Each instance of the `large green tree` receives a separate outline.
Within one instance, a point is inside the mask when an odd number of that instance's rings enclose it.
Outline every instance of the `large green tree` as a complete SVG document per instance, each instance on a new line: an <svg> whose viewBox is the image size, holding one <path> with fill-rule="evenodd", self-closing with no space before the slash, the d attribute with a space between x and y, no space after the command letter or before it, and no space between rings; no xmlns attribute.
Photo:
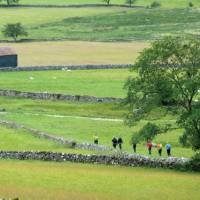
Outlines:
<svg viewBox="0 0 200 200"><path fill-rule="evenodd" d="M143 50L132 69L133 70L138 70L139 75L135 78L129 78L124 86L127 88L127 95L125 102L129 107L129 112L127 115L127 122L130 124L140 120L148 115L152 109L158 106L175 107L179 110L179 115L177 122L179 126L184 128L185 130L184 138L192 145L193 149L198 150L200 149L200 104L198 100L200 85L200 40L193 38L170 37L166 37L162 40L153 42L150 48Z"/></svg>

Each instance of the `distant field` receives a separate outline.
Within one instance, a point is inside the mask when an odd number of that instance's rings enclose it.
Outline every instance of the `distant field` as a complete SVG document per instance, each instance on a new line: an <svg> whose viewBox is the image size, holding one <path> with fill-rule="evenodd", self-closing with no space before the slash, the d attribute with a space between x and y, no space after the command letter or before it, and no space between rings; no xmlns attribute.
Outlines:
<svg viewBox="0 0 200 200"><path fill-rule="evenodd" d="M125 91L123 88L125 81L130 75L136 75L136 72L131 72L127 69L121 70L119 69L114 70L89 70L67 71L47 71L13 72L6 72L0 73L0 89L13 89L23 91L46 92L52 92L68 94L85 95L89 95L101 97L125 97Z"/></svg>
<svg viewBox="0 0 200 200"><path fill-rule="evenodd" d="M20 0L20 3L23 4L34 4L38 5L42 4L51 5L58 5L75 4L101 4L103 3L102 0L64 0ZM177 7L188 7L188 0L158 0L156 1L161 2L163 8L164 7L168 7L172 8ZM146 6L151 4L154 0L139 0L133 5L142 6ZM111 0L111 3L114 4L124 4L125 1L123 0ZM200 2L197 0L192 0L193 4L196 6L200 6Z"/></svg>
<svg viewBox="0 0 200 200"><path fill-rule="evenodd" d="M187 173L158 169L134 168L84 164L62 163L31 161L0 160L0 191L1 197L13 198L18 197L21 199L36 200L40 199L47 200L56 200L54 199L64 200L121 200L119 199L128 200L132 199L137 200L153 200L158 195L160 200L172 199L177 199L186 200L190 199L195 200L199 200L200 190L199 192L200 175L196 173Z"/></svg>
<svg viewBox="0 0 200 200"><path fill-rule="evenodd" d="M0 46L12 46L18 54L19 63L17 64L20 66L39 66L44 65L48 66L59 65L72 65L95 64L124 64L133 63L138 55L144 48L148 46L148 43L141 42L119 43L90 42L68 41L61 42L42 42L20 43L0 43Z"/></svg>
<svg viewBox="0 0 200 200"><path fill-rule="evenodd" d="M195 8L187 9L146 9L112 8L103 7L101 8L28 8L1 8L0 29L2 28L4 24L18 22L20 22L26 26L29 33L28 40L38 40L42 41L51 40L64 40L99 41L131 41L138 40L142 41L158 39L166 35L184 35L193 34L198 35L200 22L199 23L200 14L199 9ZM0 35L3 40L7 39Z"/></svg>

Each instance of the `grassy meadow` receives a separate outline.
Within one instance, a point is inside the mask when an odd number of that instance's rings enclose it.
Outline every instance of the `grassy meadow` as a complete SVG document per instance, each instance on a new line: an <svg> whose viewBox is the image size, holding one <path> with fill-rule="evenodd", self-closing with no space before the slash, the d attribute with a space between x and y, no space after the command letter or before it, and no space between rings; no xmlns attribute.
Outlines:
<svg viewBox="0 0 200 200"><path fill-rule="evenodd" d="M138 74L135 72L131 72L127 69L118 69L114 70L92 70L58 71L41 71L19 72L6 72L0 73L0 81L1 89L13 89L21 91L46 92L51 92L68 94L85 95L89 95L101 97L125 97L126 92L123 88L125 82L128 77L132 75L135 76Z"/></svg>
<svg viewBox="0 0 200 200"><path fill-rule="evenodd" d="M21 199L27 199L31 200L44 199L53 200L55 199L64 200L68 199L73 200L119 200L121 199L126 200L134 199L153 200L158 195L160 200L172 199L178 199L187 200L189 199L198 200L200 193L199 189L200 179L200 175L196 173L187 173L165 170L157 169L137 168L119 167L99 165L64 163L29 161L1 160L0 163L0 193L2 197L12 198L17 197Z"/></svg>
<svg viewBox="0 0 200 200"><path fill-rule="evenodd" d="M28 43L24 42L20 43L0 43L0 46L12 46L18 54L18 66L39 66L70 65L97 64L119 64L134 63L138 55L144 48L148 47L149 44L145 42L139 42L121 43L123 42L115 43L95 42L73 41L54 41L49 42L32 42Z"/></svg>
<svg viewBox="0 0 200 200"><path fill-rule="evenodd" d="M162 4L161 8L151 9L146 8L155 0L137 0L134 8L115 6L111 7L107 6L92 7L88 6L76 8L56 7L0 7L0 46L12 46L19 55L19 66L27 66L101 64L117 64L134 63L139 53L145 48L149 46L150 41L162 38L167 35L200 35L200 0L190 0L194 5L193 9L188 7L189 0L156 0ZM35 161L21 161L0 159L0 198L12 199L16 197L20 199L36 200L40 199L57 200L131 200L152 200L156 198L163 200L169 199L176 200L198 200L200 195L200 175L197 173L158 169L138 168L85 164L47 162ZM64 101L35 100L11 97L0 97L0 110L4 108L6 112L0 111L0 118L55 135L81 142L93 143L94 134L99 136L99 144L108 146L112 146L112 136L124 138L123 151L133 153L132 147L130 143L131 136L137 131L148 121L160 125L172 124L172 129L166 133L157 135L152 143L163 143L163 157L167 157L164 146L167 142L172 144L172 156L179 157L193 157L194 151L190 148L183 148L179 142L179 137L184 131L176 126L177 115L171 111L167 111L165 107L160 107L153 110L149 116L132 127L124 125L124 117L127 112L127 108L115 103L68 102ZM100 97L125 97L127 92L123 88L126 79L130 76L138 76L136 71L131 72L127 69L118 69L114 70L41 71L21 72L0 72L0 89L8 89L31 92L47 92L77 95L88 95ZM0 151L46 151L85 154L102 154L102 152L73 149L46 139L33 136L29 132L22 129L12 129L0 124ZM18 42L12 42L10 38L5 38L1 32L5 24L21 22L25 27L29 34L27 38L23 38ZM19 4L30 5L57 5L80 4L103 4L102 0L20 0ZM147 155L147 149L144 141L137 145L137 153ZM111 0L111 4L124 4L124 0ZM151 157L158 157L157 149L153 148ZM120 153L120 151L110 151L103 154Z"/></svg>
<svg viewBox="0 0 200 200"><path fill-rule="evenodd" d="M20 4L31 5L60 5L77 4L101 4L104 2L101 0L62 0L20 0ZM172 1L166 0L156 0L161 3L162 7L172 8L181 7L188 7L188 0L170 0ZM147 6L151 4L154 0L139 0L135 2L134 5L139 6ZM126 2L123 0L111 0L111 4L123 4ZM193 0L190 2L193 2L194 6L200 6L200 2L197 0Z"/></svg>
<svg viewBox="0 0 200 200"><path fill-rule="evenodd" d="M2 125L0 125L0 147L1 151L47 151L56 152L75 153L79 153L84 154L93 153L97 154L100 152L93 151L81 150L68 148L64 145L59 144L42 138L38 138L34 136L30 133L26 131L19 129L14 129L8 128Z"/></svg>
<svg viewBox="0 0 200 200"><path fill-rule="evenodd" d="M93 136L98 135L100 140L100 144L111 146L111 141L113 136L119 137L119 136L123 137L124 142L123 149L124 150L132 153L132 148L130 144L130 140L133 133L141 128L146 122L145 120L130 128L124 125L123 118L125 113L127 112L125 108L120 108L119 105L108 103L104 104L98 103L99 104L89 103L57 102L34 100L27 100L23 99L0 97L1 106L8 112L0 114L0 118L26 125L28 127L34 128L43 131L45 131L53 135L61 136L67 139L72 139L81 142L88 142L93 143ZM186 157L190 157L193 155L193 151L189 148L182 148L179 142L179 137L182 133L181 129L170 130L165 134L158 135L153 142L162 142L164 146L168 142L172 143L173 149L172 151L174 156ZM164 114L165 110L160 108L154 112L148 120L160 125L164 125L169 122L176 128L175 122L177 118L171 114L173 113ZM146 148L144 143L141 143L138 147L138 153L147 154ZM153 151L153 156L157 156L157 152L155 148ZM166 156L165 150L162 156Z"/></svg>
<svg viewBox="0 0 200 200"><path fill-rule="evenodd" d="M189 8L163 9L152 9L138 8L134 9L114 7L111 8L107 7L91 8L88 7L84 8L1 8L0 29L2 29L5 24L10 23L21 22L27 29L29 33L28 40L36 41L63 40L100 41L133 41L138 40L142 41L158 39L166 35L188 35L192 34L197 35L199 34L199 22L200 14L199 9L195 8L187 9ZM6 40L2 34L0 34L1 40Z"/></svg>

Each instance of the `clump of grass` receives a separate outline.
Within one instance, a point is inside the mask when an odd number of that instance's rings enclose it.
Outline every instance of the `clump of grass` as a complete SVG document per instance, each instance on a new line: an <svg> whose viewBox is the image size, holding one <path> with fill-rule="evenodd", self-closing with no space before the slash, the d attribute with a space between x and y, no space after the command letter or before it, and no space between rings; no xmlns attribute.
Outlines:
<svg viewBox="0 0 200 200"><path fill-rule="evenodd" d="M161 7L161 3L157 1L155 1L151 3L150 7L152 8L156 8Z"/></svg>
<svg viewBox="0 0 200 200"><path fill-rule="evenodd" d="M188 3L189 7L193 7L195 5L191 2Z"/></svg>

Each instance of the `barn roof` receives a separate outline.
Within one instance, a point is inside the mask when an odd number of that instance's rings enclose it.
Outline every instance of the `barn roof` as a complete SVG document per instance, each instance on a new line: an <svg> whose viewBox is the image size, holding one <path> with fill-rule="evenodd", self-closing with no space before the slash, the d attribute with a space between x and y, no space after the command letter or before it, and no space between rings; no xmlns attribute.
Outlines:
<svg viewBox="0 0 200 200"><path fill-rule="evenodd" d="M8 47L0 47L0 56L12 55L16 55L16 53L13 48L6 46Z"/></svg>

